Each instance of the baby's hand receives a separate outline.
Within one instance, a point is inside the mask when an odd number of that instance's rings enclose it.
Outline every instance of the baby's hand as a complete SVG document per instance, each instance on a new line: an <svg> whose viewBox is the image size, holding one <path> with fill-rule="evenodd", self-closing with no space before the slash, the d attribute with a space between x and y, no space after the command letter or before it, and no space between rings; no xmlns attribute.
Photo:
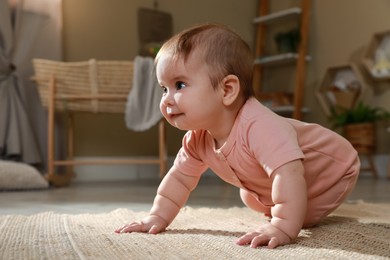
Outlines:
<svg viewBox="0 0 390 260"><path fill-rule="evenodd" d="M250 245L250 247L255 248L262 245L266 245L270 248L275 248L278 246L289 244L291 241L290 237L288 236L282 231L271 224L269 223L263 225L257 230L253 232L249 232L240 238L235 242L239 245Z"/></svg>
<svg viewBox="0 0 390 260"><path fill-rule="evenodd" d="M168 225L165 220L164 220L160 217L155 215L151 215L138 222L133 222L129 224L127 224L115 230L116 233L121 233L142 232L146 232L150 234L156 234L165 231L165 229Z"/></svg>

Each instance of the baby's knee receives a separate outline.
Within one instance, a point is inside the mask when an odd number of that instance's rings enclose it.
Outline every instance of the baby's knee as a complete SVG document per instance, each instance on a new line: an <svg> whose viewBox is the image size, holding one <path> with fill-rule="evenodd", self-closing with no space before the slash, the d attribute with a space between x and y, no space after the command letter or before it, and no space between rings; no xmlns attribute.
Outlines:
<svg viewBox="0 0 390 260"><path fill-rule="evenodd" d="M358 168L360 164L357 158L356 164L355 163L343 178L342 178L325 192L318 196L313 198L309 199L307 206L307 213L304 222L304 227L309 227L314 225L318 223L335 210L342 204L353 189L356 183L358 176Z"/></svg>
<svg viewBox="0 0 390 260"><path fill-rule="evenodd" d="M253 195L249 192L243 189L240 189L240 195L241 199L246 206L251 209L255 211L264 213L265 215L270 216L270 208L265 207L256 199L254 195Z"/></svg>
<svg viewBox="0 0 390 260"><path fill-rule="evenodd" d="M254 196L247 191L243 189L240 189L240 195L241 199L246 206L256 211L261 211L257 209L259 203Z"/></svg>
<svg viewBox="0 0 390 260"><path fill-rule="evenodd" d="M332 195L336 195L337 193L333 193L323 194L322 196L309 200L307 206L307 211L303 225L304 229L315 225L322 221L322 220L334 211L343 201L343 196L339 196L335 198L338 198L333 200Z"/></svg>
<svg viewBox="0 0 390 260"><path fill-rule="evenodd" d="M322 216L318 215L316 216L306 216L306 217L303 223L302 227L305 228L310 228L314 226L320 222L321 222L321 220L326 216Z"/></svg>

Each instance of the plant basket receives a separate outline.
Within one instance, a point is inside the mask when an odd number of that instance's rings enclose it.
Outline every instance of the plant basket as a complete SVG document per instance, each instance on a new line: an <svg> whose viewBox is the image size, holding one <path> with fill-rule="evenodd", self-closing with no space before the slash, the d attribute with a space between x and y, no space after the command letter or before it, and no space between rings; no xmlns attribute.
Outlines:
<svg viewBox="0 0 390 260"><path fill-rule="evenodd" d="M374 123L361 123L357 124L349 124L344 126L344 135L347 140L351 143L358 153L365 154L370 154L374 153L376 145L375 131L375 127Z"/></svg>

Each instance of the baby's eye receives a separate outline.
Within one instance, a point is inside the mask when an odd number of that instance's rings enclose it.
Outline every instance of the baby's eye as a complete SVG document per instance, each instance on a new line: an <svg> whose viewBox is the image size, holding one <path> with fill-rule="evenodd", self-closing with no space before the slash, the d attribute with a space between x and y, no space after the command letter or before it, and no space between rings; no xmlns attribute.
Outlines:
<svg viewBox="0 0 390 260"><path fill-rule="evenodd" d="M180 81L176 82L175 86L176 84L176 89L179 90L186 87L186 84L183 82Z"/></svg>
<svg viewBox="0 0 390 260"><path fill-rule="evenodd" d="M167 93L167 88L163 86L161 86L161 88L163 92L163 93Z"/></svg>

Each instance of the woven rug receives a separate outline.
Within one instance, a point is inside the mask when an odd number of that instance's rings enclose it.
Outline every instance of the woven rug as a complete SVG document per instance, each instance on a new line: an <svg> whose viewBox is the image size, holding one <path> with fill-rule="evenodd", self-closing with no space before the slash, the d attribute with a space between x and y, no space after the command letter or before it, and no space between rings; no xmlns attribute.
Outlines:
<svg viewBox="0 0 390 260"><path fill-rule="evenodd" d="M127 209L118 209L109 213L72 215L49 212L41 213L29 216L17 215L10 215L0 216L0 259L188 259L374 259L390 259L390 204L369 204L361 202L353 204L344 204L334 213L317 226L310 229L302 230L295 243L275 249L259 248L255 249L235 245L235 240L245 232L253 229L260 223L266 221L264 217L245 208L216 209L212 208L184 208L166 232L156 235L151 235L138 233L126 234L114 234L114 229L132 220L137 220L145 216L148 212L134 212Z"/></svg>

